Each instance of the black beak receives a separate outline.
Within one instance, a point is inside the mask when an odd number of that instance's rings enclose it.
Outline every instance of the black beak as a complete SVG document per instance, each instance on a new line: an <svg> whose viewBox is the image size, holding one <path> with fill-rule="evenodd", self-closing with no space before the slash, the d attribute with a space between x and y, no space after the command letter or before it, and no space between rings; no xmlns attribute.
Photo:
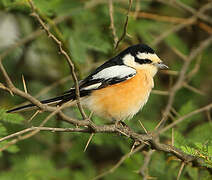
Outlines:
<svg viewBox="0 0 212 180"><path fill-rule="evenodd" d="M159 62L155 64L159 69L168 69L169 67L162 62Z"/></svg>

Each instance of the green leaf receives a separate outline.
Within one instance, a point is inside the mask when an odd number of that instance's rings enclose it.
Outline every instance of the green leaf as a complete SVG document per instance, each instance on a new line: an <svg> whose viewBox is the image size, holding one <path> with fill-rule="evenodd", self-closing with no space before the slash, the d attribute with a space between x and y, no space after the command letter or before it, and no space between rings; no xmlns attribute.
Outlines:
<svg viewBox="0 0 212 180"><path fill-rule="evenodd" d="M60 5L60 0L50 0L52 1L44 0L35 0L37 1L33 1L37 9L38 7L39 11L41 11L42 14L45 14L49 16L54 14L54 12L56 8L56 7Z"/></svg>
<svg viewBox="0 0 212 180"><path fill-rule="evenodd" d="M5 127L0 123L0 138L2 135L6 135L7 131Z"/></svg>
<svg viewBox="0 0 212 180"><path fill-rule="evenodd" d="M192 111L195 107L196 106L194 106L192 101L189 101L187 102L181 106L180 111L179 109L179 114L183 116L184 115Z"/></svg>
<svg viewBox="0 0 212 180"><path fill-rule="evenodd" d="M195 149L189 146L185 145L186 146L180 146L180 149L184 152L191 155L195 155L195 151L196 153Z"/></svg>
<svg viewBox="0 0 212 180"><path fill-rule="evenodd" d="M187 142L185 137L179 132L176 130L174 132L174 146L178 148L180 148L180 147L185 145L189 143Z"/></svg>
<svg viewBox="0 0 212 180"><path fill-rule="evenodd" d="M6 112L4 109L0 109L0 121L7 122L14 124L22 124L22 123L24 120L23 116L22 116L19 114L12 114L6 113Z"/></svg>
<svg viewBox="0 0 212 180"><path fill-rule="evenodd" d="M17 153L19 150L18 146L14 144L14 145L9 146L4 150L11 153ZM7 146L7 143L10 142L6 140L1 142L0 143L0 148Z"/></svg>
<svg viewBox="0 0 212 180"><path fill-rule="evenodd" d="M16 145L12 145L8 147L7 150L8 152L12 153L16 153L20 150L18 146Z"/></svg>
<svg viewBox="0 0 212 180"><path fill-rule="evenodd" d="M57 168L55 167L53 162L47 158L41 156L31 155L29 156L24 157L20 158L17 158L13 160L13 167L8 171L1 172L0 177L0 179L6 179L29 180L35 180L40 179L38 180L55 179L59 179L68 180L70 176L70 171L66 168Z"/></svg>
<svg viewBox="0 0 212 180"><path fill-rule="evenodd" d="M200 124L194 128L192 130L188 135L187 138L192 139L192 141L196 142L200 142L204 143L210 141L212 141L212 135L211 137L212 127L212 123L202 123L204 124Z"/></svg>
<svg viewBox="0 0 212 180"><path fill-rule="evenodd" d="M195 110L196 106L194 104L192 100L189 101L182 105L178 113L182 116L183 116L189 113L194 110ZM180 127L179 129L180 131L184 131L187 127L189 123L190 123L200 117L197 115L196 116L192 116L188 118L186 118L181 124L180 122Z"/></svg>
<svg viewBox="0 0 212 180"><path fill-rule="evenodd" d="M197 5L197 1L195 0L178 0L180 1L184 4L189 5L187 6L192 6Z"/></svg>
<svg viewBox="0 0 212 180"><path fill-rule="evenodd" d="M186 172L188 172L188 174L192 179L193 180L197 180L198 178L198 168L190 167L191 166L186 166Z"/></svg>
<svg viewBox="0 0 212 180"><path fill-rule="evenodd" d="M208 146L208 154L211 158L212 156L212 145L210 146Z"/></svg>
<svg viewBox="0 0 212 180"><path fill-rule="evenodd" d="M80 39L78 35L78 33L72 32L72 35L69 40L69 44L72 57L73 57L74 61L79 62L84 62L86 59L86 47Z"/></svg>

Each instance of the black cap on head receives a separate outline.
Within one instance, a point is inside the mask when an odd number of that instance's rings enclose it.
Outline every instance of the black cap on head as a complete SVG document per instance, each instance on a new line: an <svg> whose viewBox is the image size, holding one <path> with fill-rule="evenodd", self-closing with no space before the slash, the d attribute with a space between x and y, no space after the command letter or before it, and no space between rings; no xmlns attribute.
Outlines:
<svg viewBox="0 0 212 180"><path fill-rule="evenodd" d="M131 55L136 56L134 55L138 54L138 52L143 53L148 53L153 54L155 53L153 49L148 46L144 44L136 44L138 45L134 45L129 47L123 51L118 55L122 56L126 56L125 55L130 53Z"/></svg>

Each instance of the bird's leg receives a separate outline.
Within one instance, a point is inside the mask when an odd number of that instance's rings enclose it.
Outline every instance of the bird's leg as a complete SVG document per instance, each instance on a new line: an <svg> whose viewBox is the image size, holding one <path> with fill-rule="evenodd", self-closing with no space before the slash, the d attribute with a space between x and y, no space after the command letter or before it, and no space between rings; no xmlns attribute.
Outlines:
<svg viewBox="0 0 212 180"><path fill-rule="evenodd" d="M123 122L123 121L112 118L113 120L114 122L115 120L115 127L118 132L123 135L128 137L128 135L124 132L125 130L124 129L129 127Z"/></svg>
<svg viewBox="0 0 212 180"><path fill-rule="evenodd" d="M124 127L126 124L120 120L118 120L114 118L111 119L115 122L115 126L118 127Z"/></svg>
<svg viewBox="0 0 212 180"><path fill-rule="evenodd" d="M124 127L128 127L126 123L122 121L120 121L120 124Z"/></svg>
<svg viewBox="0 0 212 180"><path fill-rule="evenodd" d="M120 126L120 121L116 120L115 121L115 126L118 127Z"/></svg>
<svg viewBox="0 0 212 180"><path fill-rule="evenodd" d="M115 120L115 125L116 127L120 127L127 128L128 126L126 123L120 120ZM113 118L113 120L114 120L114 119Z"/></svg>

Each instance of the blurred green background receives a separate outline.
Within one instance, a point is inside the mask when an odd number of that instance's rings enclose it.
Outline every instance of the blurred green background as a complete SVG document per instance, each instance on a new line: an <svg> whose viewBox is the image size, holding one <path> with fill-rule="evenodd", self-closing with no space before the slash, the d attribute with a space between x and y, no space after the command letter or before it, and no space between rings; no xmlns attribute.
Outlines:
<svg viewBox="0 0 212 180"><path fill-rule="evenodd" d="M179 55L187 55L204 40L212 35L212 2L205 0L178 0L177 5L171 1L159 0L155 1L147 0L142 1L134 0L131 9L127 30L127 34L116 51L114 48L114 38L110 27L109 0L33 0L42 19L51 27L51 32L63 42L65 49L69 52L76 67L76 72L80 80L101 64L128 46L138 43L145 43L152 47L163 61L170 67L169 71L159 72L155 78L155 90L160 90L164 95L154 91L151 95L147 104L131 121L125 121L131 128L138 132L143 132L138 120L141 120L148 131L152 131L160 120L168 99L167 93L175 82L184 62ZM74 133L41 132L35 136L11 146L4 151L0 153L0 180L42 180L91 179L113 167L123 155L130 152L133 142L127 138L111 134L95 134L86 152L83 151L90 134ZM4 66L16 86L23 91L22 74L26 81L28 92L39 99L45 99L59 95L70 88L74 84L70 75L70 68L53 41L48 37L34 18L30 16L30 8L27 0L0 0L0 55L3 59ZM168 123L170 123L179 117L210 103L212 99L212 46L210 45L201 52L192 62L187 73L195 72L186 79L187 86L183 86L177 93ZM212 124L210 116L211 112L207 111L187 119L177 126L174 131L175 146L190 154L198 157L203 156L206 167L212 168ZM28 112L17 114L5 114L6 110L26 101L22 98L17 96L12 96L7 92L0 89L0 138L31 126L38 126L49 113L38 114L32 122L27 122L34 112ZM160 152L154 152L151 157L147 172L152 178L162 180L176 179L181 163L170 155ZM149 150L148 149L133 155L124 161L122 165L112 172L101 179L127 180L142 179L138 172L143 165L145 156ZM121 38L129 5L128 0L113 0L113 15L117 36ZM212 179L212 175L203 168L195 168L190 165L186 165L180 179ZM191 8L196 11L207 4L207 8L204 12L206 16L210 18L208 21L200 18L189 24L187 21L193 14L183 7ZM72 127L71 125L60 121L55 116L46 125L50 127ZM171 130L162 135L161 142L170 143L171 139ZM66 111L72 117L81 118L79 111L75 108ZM93 115L93 121L99 124L109 123ZM10 140L0 142L0 148L6 144ZM4 78L0 72L0 82L5 83Z"/></svg>

